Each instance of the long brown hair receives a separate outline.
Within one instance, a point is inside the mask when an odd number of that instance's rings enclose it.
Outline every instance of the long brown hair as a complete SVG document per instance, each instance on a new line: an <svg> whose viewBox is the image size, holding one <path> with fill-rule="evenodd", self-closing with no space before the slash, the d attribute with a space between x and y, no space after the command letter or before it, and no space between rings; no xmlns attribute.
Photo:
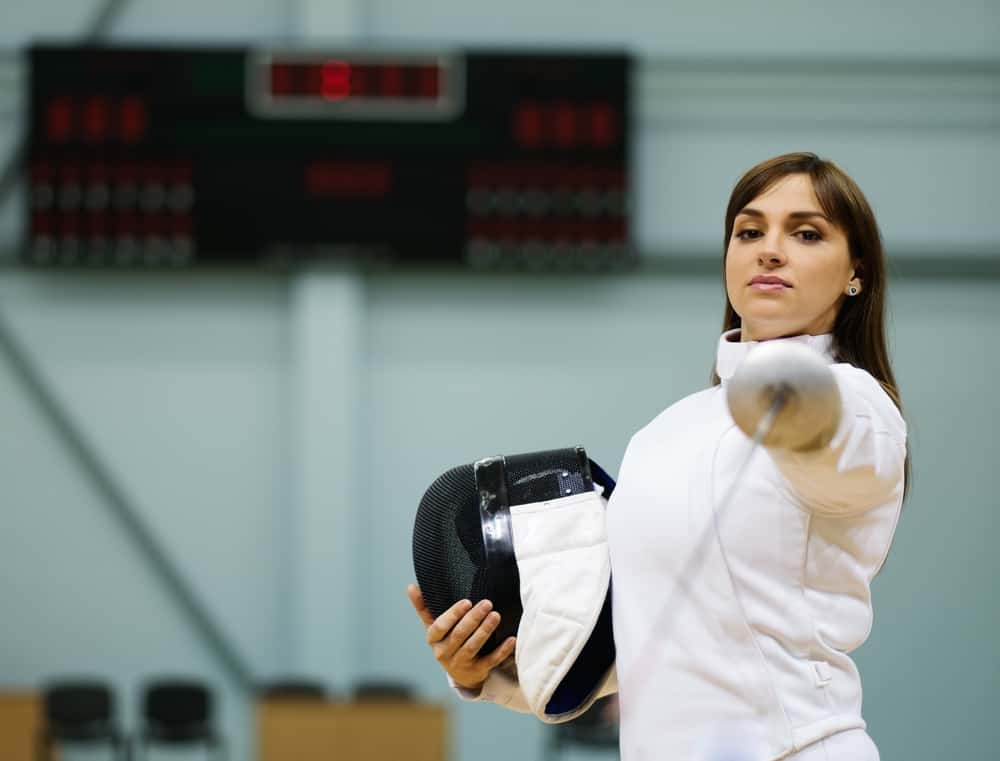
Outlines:
<svg viewBox="0 0 1000 761"><path fill-rule="evenodd" d="M863 287L858 295L844 299L833 327L833 350L836 360L864 369L875 378L902 412L902 403L889 358L885 327L886 260L875 216L863 193L854 181L835 164L812 153L801 152L785 154L765 161L747 171L733 189L726 211L723 253L723 282L725 286L725 260L736 217L742 209L784 177L795 174L808 175L821 208L846 234L856 276L862 280ZM727 293L723 321L723 331L741 327L741 319L734 309ZM718 385L720 378L713 368L712 383ZM909 460L907 456L906 484L909 480Z"/></svg>

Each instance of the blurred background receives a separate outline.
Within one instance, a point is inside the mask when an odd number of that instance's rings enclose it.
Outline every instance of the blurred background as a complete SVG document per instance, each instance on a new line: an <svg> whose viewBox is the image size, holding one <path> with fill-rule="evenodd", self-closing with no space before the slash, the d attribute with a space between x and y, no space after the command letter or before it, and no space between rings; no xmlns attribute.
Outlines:
<svg viewBox="0 0 1000 761"><path fill-rule="evenodd" d="M0 499L0 693L33 693L70 676L104 680L114 689L122 729L137 731L150 679L198 679L214 691L216 725L235 759L256 759L259 688L279 679L306 679L347 700L365 683L403 684L420 703L445 705L448 759L486 761L551 756L552 730L529 717L454 699L426 646L422 627L406 600L413 515L423 490L445 469L483 456L578 445L614 474L630 436L670 403L707 384L724 306L720 269L724 206L734 182L749 166L778 153L807 149L839 163L862 186L879 217L890 261L890 340L909 424L914 477L890 560L874 584L875 626L856 656L865 686L864 716L885 760L986 759L1000 746L1000 642L995 484L1000 258L995 218L1000 204L1000 7L992 0L776 2L608 0L486 3L479 0L130 0L4 0L0 9ZM85 201L68 199L57 111L43 110L29 52L88 43L174 50L174 71L202 49L328 57L443 51L465 65L469 86L440 124L489 99L471 75L478 52L610 56L614 137L579 164L615 172L605 211L624 227L594 242L584 236L553 258L551 241L511 247L461 238L430 226L391 245L350 246L307 231L285 240L263 219L267 193L286 194L270 169L308 149L293 133L225 154L228 132L192 162L169 139L169 126L194 142L230 116L141 108L130 124L141 132L147 118L171 157L158 165L179 209L208 209L214 190L202 190L205 170L239 177L219 239L200 248L207 213L176 229L171 249L126 249L121 259L61 243L59 223L37 215L48 184L55 215ZM350 140L406 144L421 128L396 115L381 133L361 116L331 112L318 118L354 120ZM133 58L104 78L79 75L95 97L143 66ZM557 756L614 759L615 751L567 745ZM71 149L81 167L111 154L83 142ZM591 97L579 77L566 85L569 99ZM548 168L573 166L573 150L546 160ZM518 157L502 151L489 160L495 172ZM43 79L55 93L66 70L55 68ZM521 124L523 143L536 140L530 113ZM513 94L495 95L503 120ZM318 185L338 190L337 177L319 174ZM298 118L257 112L249 121ZM100 130L99 112L83 125Z"/></svg>

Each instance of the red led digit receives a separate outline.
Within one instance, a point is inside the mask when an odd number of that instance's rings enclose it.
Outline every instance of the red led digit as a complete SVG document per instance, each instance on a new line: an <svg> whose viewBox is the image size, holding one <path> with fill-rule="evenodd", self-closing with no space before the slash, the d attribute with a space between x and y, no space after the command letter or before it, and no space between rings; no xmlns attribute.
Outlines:
<svg viewBox="0 0 1000 761"><path fill-rule="evenodd" d="M575 185L577 176L572 167L560 167L555 169L554 174L555 175L554 184L563 188L573 188Z"/></svg>
<svg viewBox="0 0 1000 761"><path fill-rule="evenodd" d="M109 114L110 108L107 98L96 96L88 99L85 103L83 109L83 129L86 139L90 141L102 141L107 137L109 129Z"/></svg>
<svg viewBox="0 0 1000 761"><path fill-rule="evenodd" d="M354 66L352 70L351 89L351 94L355 96L366 97L373 97L381 94L379 90L380 82L379 67L370 65L362 65L360 66Z"/></svg>
<svg viewBox="0 0 1000 761"><path fill-rule="evenodd" d="M95 162L87 165L87 174L88 182L93 185L103 185L107 183L107 172L104 164Z"/></svg>
<svg viewBox="0 0 1000 761"><path fill-rule="evenodd" d="M51 213L40 211L36 211L32 213L31 229L34 236L47 236L52 234L53 230L53 222Z"/></svg>
<svg viewBox="0 0 1000 761"><path fill-rule="evenodd" d="M514 133L517 140L523 147L537 147L542 141L543 128L541 110L536 103L526 102L521 104L516 108L514 118Z"/></svg>
<svg viewBox="0 0 1000 761"><path fill-rule="evenodd" d="M311 65L299 65L294 68L294 73L296 77L294 94L298 96L321 96L323 87L323 67L317 64Z"/></svg>
<svg viewBox="0 0 1000 761"><path fill-rule="evenodd" d="M81 180L81 172L80 168L77 164L67 161L60 166L60 180L63 185L79 185Z"/></svg>
<svg viewBox="0 0 1000 761"><path fill-rule="evenodd" d="M80 215L75 212L66 212L61 215L61 231L64 237L78 237L80 230Z"/></svg>
<svg viewBox="0 0 1000 761"><path fill-rule="evenodd" d="M568 102L560 102L551 111L551 118L556 142L560 147L569 148L576 144L578 136L578 113L576 108Z"/></svg>
<svg viewBox="0 0 1000 761"><path fill-rule="evenodd" d="M143 182L148 185L159 185L163 183L163 168L160 164L153 162L145 162L140 165L140 171Z"/></svg>
<svg viewBox="0 0 1000 761"><path fill-rule="evenodd" d="M421 66L419 70L419 93L422 97L434 99L439 96L440 86L440 72L437 66Z"/></svg>
<svg viewBox="0 0 1000 761"><path fill-rule="evenodd" d="M522 238L529 239L544 239L547 235L547 230L543 220L532 219L520 220L519 231Z"/></svg>
<svg viewBox="0 0 1000 761"><path fill-rule="evenodd" d="M494 236L502 240L509 241L516 240L519 226L518 220L505 218L501 218L493 221Z"/></svg>
<svg viewBox="0 0 1000 761"><path fill-rule="evenodd" d="M119 237L135 237L138 225L136 216L133 214L120 214L117 219L117 230Z"/></svg>
<svg viewBox="0 0 1000 761"><path fill-rule="evenodd" d="M134 96L128 96L123 99L119 107L118 120L118 133L121 139L126 142L134 142L140 139L145 133L148 127L148 115L145 102L141 98Z"/></svg>
<svg viewBox="0 0 1000 761"><path fill-rule="evenodd" d="M626 221L622 218L614 218L603 222L604 230L604 236L607 240L616 241L625 241L627 237Z"/></svg>
<svg viewBox="0 0 1000 761"><path fill-rule="evenodd" d="M388 97L400 97L403 93L403 81L402 70L400 66L390 64L381 68L381 93Z"/></svg>
<svg viewBox="0 0 1000 761"><path fill-rule="evenodd" d="M142 232L145 237L159 237L163 235L165 225L165 221L161 214L145 214L142 218Z"/></svg>
<svg viewBox="0 0 1000 761"><path fill-rule="evenodd" d="M169 167L169 182L178 185L191 185L193 181L193 169L191 163L187 162L180 162Z"/></svg>
<svg viewBox="0 0 1000 761"><path fill-rule="evenodd" d="M352 70L350 65L343 61L327 61L321 67L320 95L328 100L343 100L351 95L351 78Z"/></svg>
<svg viewBox="0 0 1000 761"><path fill-rule="evenodd" d="M626 184L626 178L624 170L617 168L611 168L600 173L599 182L613 189L623 189Z"/></svg>
<svg viewBox="0 0 1000 761"><path fill-rule="evenodd" d="M273 96L287 96L292 95L294 91L292 66L285 64L275 63L270 66L270 91Z"/></svg>
<svg viewBox="0 0 1000 761"><path fill-rule="evenodd" d="M193 225L192 218L187 215L174 215L170 220L170 229L172 234L176 237L190 237L193 231Z"/></svg>
<svg viewBox="0 0 1000 761"><path fill-rule="evenodd" d="M116 175L116 180L119 185L136 185L138 174L138 169L135 164L126 162L118 165Z"/></svg>
<svg viewBox="0 0 1000 761"><path fill-rule="evenodd" d="M469 238L478 238L496 241L512 239L516 237L518 227L517 223L510 220L502 220L479 217L475 217L466 220L466 233Z"/></svg>
<svg viewBox="0 0 1000 761"><path fill-rule="evenodd" d="M90 214L88 220L88 233L90 237L99 238L103 238L107 236L108 232L108 222L107 215L100 213Z"/></svg>
<svg viewBox="0 0 1000 761"><path fill-rule="evenodd" d="M592 143L599 147L608 147L617 141L617 129L614 109L608 103L596 103L589 108L590 136Z"/></svg>
<svg viewBox="0 0 1000 761"><path fill-rule="evenodd" d="M52 179L52 168L46 161L37 161L31 164L31 175L33 183L51 183Z"/></svg>
<svg viewBox="0 0 1000 761"><path fill-rule="evenodd" d="M580 186L589 189L593 189L600 184L600 175L596 168L584 165L578 168L578 181Z"/></svg>
<svg viewBox="0 0 1000 761"><path fill-rule="evenodd" d="M382 197L390 192L393 182L392 167L387 163L380 162L322 161L314 161L306 166L304 177L306 192L311 197L373 198Z"/></svg>
<svg viewBox="0 0 1000 761"><path fill-rule="evenodd" d="M48 139L55 141L65 141L70 138L73 127L73 101L68 97L64 96L55 98L48 103L45 116L46 132Z"/></svg>

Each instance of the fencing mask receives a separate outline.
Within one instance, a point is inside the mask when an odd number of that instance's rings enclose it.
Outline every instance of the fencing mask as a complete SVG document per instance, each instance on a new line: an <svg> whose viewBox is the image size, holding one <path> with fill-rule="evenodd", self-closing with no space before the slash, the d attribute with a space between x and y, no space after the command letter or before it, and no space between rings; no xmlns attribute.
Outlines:
<svg viewBox="0 0 1000 761"><path fill-rule="evenodd" d="M588 708L612 671L615 655L611 626L610 569L605 526L605 508L615 483L597 464L589 460L583 447L492 457L446 471L428 488L418 508L413 533L413 557L416 576L428 609L436 618L460 599L490 599L502 622L481 652L489 652L510 635L517 635L516 674L522 693L536 716L551 723L570 720Z"/></svg>

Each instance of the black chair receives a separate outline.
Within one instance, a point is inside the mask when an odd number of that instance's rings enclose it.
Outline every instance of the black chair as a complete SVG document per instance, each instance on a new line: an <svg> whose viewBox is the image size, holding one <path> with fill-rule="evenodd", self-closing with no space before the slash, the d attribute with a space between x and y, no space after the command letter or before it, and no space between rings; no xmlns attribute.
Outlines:
<svg viewBox="0 0 1000 761"><path fill-rule="evenodd" d="M226 759L226 746L213 725L213 705L212 694L208 687L197 681L169 681L165 680L146 684L143 700L143 724L139 734L137 759L144 760L149 746L185 746L200 745L209 750L216 759Z"/></svg>
<svg viewBox="0 0 1000 761"><path fill-rule="evenodd" d="M359 702L389 702L410 701L414 699L413 690L411 686L405 683L393 681L368 680L357 683L353 691L353 700Z"/></svg>
<svg viewBox="0 0 1000 761"><path fill-rule="evenodd" d="M617 753L619 746L619 730L617 696L611 696L600 699L584 713L572 721L551 726L548 730L545 758L548 761L555 761L566 746L576 745L594 750L604 750Z"/></svg>
<svg viewBox="0 0 1000 761"><path fill-rule="evenodd" d="M266 699L323 700L329 697L327 692L321 683L315 681L303 679L283 679L267 683L259 688L259 697Z"/></svg>
<svg viewBox="0 0 1000 761"><path fill-rule="evenodd" d="M113 753L113 758L128 761L129 749L127 740L118 728L115 719L115 704L113 692L107 684L97 681L63 681L50 684L43 691L43 723L37 746L37 758L41 761L51 761L54 752L60 745L74 745L85 746L106 745Z"/></svg>

